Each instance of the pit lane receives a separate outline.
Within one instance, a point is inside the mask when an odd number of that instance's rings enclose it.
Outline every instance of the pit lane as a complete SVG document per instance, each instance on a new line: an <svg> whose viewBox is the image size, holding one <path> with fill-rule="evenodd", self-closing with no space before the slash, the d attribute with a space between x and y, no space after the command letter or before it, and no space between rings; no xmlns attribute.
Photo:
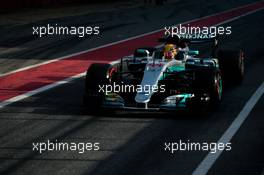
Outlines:
<svg viewBox="0 0 264 175"><path fill-rule="evenodd" d="M140 112L128 113L122 113L114 115L94 116L88 116L81 104L83 84L83 78L31 97L8 106L1 110L1 146L0 150L1 164L0 170L2 174L118 174L190 174L205 157L206 152L181 152L171 155L163 151L163 145L164 141L191 140L198 142L205 141L209 142L217 141L222 134L228 127L240 111L248 99L263 81L263 56L261 52L263 48L262 42L264 38L262 32L264 15L261 11L228 24L232 26L232 35L226 43L246 48L247 63L245 80L243 86L226 89L223 101L218 110L205 117L199 116L171 115L150 113L144 115ZM232 152L223 153L209 172L209 174L261 174L264 165L263 150L263 101L262 97L242 127L232 140ZM77 154L70 152L48 152L42 156L31 152L31 145L34 140L51 139L57 138L68 141L99 141L101 145L101 151L84 154Z"/></svg>

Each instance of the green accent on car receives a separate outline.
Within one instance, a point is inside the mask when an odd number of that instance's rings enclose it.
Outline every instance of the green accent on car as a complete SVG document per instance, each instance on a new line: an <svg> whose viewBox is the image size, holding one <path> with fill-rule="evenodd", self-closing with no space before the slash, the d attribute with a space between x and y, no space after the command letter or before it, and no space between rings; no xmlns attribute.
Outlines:
<svg viewBox="0 0 264 175"><path fill-rule="evenodd" d="M188 55L199 55L199 51L197 50L189 50L188 53Z"/></svg>
<svg viewBox="0 0 264 175"><path fill-rule="evenodd" d="M219 92L220 97L222 100L222 94L223 90L222 87L223 89L222 83L222 79L220 79L219 82L219 89L220 87Z"/></svg>
<svg viewBox="0 0 264 175"><path fill-rule="evenodd" d="M178 72L185 71L185 64L181 64L183 65L176 65L168 67L166 72ZM163 74L163 76L161 76L160 80L166 79L167 76L169 76L169 74L165 74L167 73Z"/></svg>
<svg viewBox="0 0 264 175"><path fill-rule="evenodd" d="M164 99L164 100L161 106L159 107L162 108L182 108L186 107L186 103L187 99L193 98L194 96L194 94L184 93L183 94L179 94L170 96Z"/></svg>

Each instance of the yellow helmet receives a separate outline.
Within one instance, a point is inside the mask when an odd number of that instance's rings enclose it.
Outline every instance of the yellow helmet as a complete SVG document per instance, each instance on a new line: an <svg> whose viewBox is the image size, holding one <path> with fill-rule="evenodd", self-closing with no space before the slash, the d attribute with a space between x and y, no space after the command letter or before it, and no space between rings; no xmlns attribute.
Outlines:
<svg viewBox="0 0 264 175"><path fill-rule="evenodd" d="M177 54L177 50L175 45L173 44L166 44L164 47L163 51L164 55L164 58L169 60L175 58L175 57Z"/></svg>

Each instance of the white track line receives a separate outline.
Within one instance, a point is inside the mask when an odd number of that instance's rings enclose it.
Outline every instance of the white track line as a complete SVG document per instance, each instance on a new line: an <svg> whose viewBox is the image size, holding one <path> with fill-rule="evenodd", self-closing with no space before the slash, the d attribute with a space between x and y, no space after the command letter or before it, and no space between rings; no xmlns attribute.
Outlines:
<svg viewBox="0 0 264 175"><path fill-rule="evenodd" d="M264 92L264 82L262 82L262 83L259 87L247 102L241 111L229 127L218 141L218 143L226 143L230 142L233 137L246 119L249 115L252 110L257 103L259 99L260 99ZM215 162L218 158L221 155L222 151L218 151L215 153L208 153L206 157L203 160L193 172L192 175L206 175Z"/></svg>
<svg viewBox="0 0 264 175"><path fill-rule="evenodd" d="M261 9L263 8L255 10L254 11L248 12L244 14L230 19L223 22L219 23L216 25L215 26L221 25L227 23L234 21L243 17L257 12L264 9Z"/></svg>
<svg viewBox="0 0 264 175"><path fill-rule="evenodd" d="M60 85L65 84L77 78L79 78L83 76L85 76L85 72L80 74L79 74L65 79L61 81L56 82L42 87L32 91L30 91L24 94L11 98L0 103L0 109L10 104L26 98L39 93L45 91L46 91L52 88L56 87Z"/></svg>
<svg viewBox="0 0 264 175"><path fill-rule="evenodd" d="M58 86L69 82L80 77L85 76L85 72L79 74L65 79L60 81L55 82L46 86L30 91L26 93L9 99L2 102L0 102L0 109L10 104L29 97L33 95L37 94ZM57 61L74 56L86 53L91 51L110 46L127 41L141 37L158 32L162 31L164 29L161 29L139 35L122 40L97 47L87 50L79 52L69 55L55 59L34 65L29 66L19 69L3 74L0 74L0 77L8 75L14 73L32 68L46 64ZM221 14L241 8L246 7L251 5L253 4L249 4L242 6L224 11L219 13L212 14L201 18L196 18L182 23L182 25L190 23L194 21L200 20L213 16ZM239 16L225 21L218 24L216 25L227 23L244 16L258 11L262 9L259 9ZM115 61L111 62L111 64L112 64L119 61ZM180 24L176 24L175 26L179 25Z"/></svg>

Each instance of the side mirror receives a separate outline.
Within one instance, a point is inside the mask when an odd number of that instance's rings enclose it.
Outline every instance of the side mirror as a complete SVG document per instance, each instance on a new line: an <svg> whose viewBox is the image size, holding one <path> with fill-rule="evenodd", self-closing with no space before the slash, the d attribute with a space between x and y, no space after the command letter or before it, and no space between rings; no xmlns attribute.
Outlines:
<svg viewBox="0 0 264 175"><path fill-rule="evenodd" d="M148 50L144 49L137 49L134 54L135 57L149 57L150 56L150 52Z"/></svg>

